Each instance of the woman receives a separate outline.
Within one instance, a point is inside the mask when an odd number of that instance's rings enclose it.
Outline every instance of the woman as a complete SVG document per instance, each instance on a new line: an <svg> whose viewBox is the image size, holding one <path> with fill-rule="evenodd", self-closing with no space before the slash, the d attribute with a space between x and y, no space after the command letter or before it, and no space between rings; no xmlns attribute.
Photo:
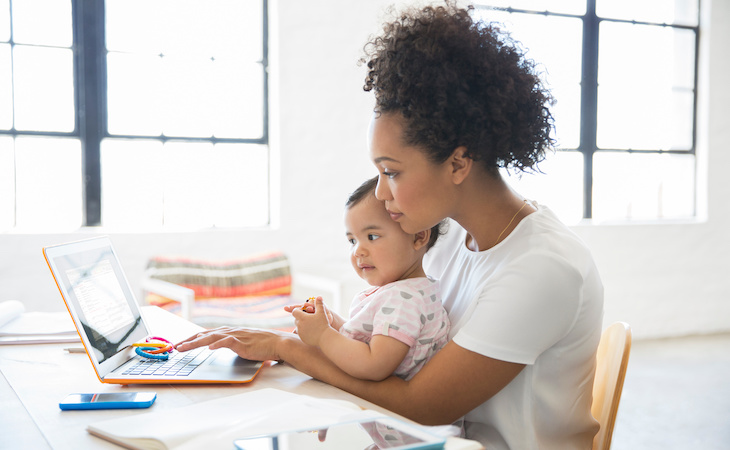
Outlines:
<svg viewBox="0 0 730 450"><path fill-rule="evenodd" d="M370 42L366 88L375 94L376 108L370 131L370 157L380 173L375 196L384 201L390 215L409 234L428 229L446 217L451 219L447 233L427 256L425 272L441 281L442 297L451 321L450 341L408 382L394 376L379 382L363 381L349 376L293 335L235 329L219 329L193 336L178 348L182 351L199 346L228 347L247 359L282 359L305 373L424 424L447 424L465 415L466 437L481 441L487 448L544 449L590 448L598 427L590 413L595 354L601 330L603 287L588 249L546 207L523 199L503 182L498 168L532 169L550 146L551 117L547 107L552 101L529 64L510 40L495 27L474 22L467 11L450 6L409 11L384 27L384 33Z"/></svg>

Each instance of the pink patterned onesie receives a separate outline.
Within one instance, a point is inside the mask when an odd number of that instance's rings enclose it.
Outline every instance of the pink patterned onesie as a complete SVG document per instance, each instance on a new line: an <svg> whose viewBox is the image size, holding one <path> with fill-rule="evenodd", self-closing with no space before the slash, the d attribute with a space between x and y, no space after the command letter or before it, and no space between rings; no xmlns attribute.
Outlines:
<svg viewBox="0 0 730 450"><path fill-rule="evenodd" d="M434 354L445 345L448 340L449 322L447 314L441 303L438 281L422 277L400 280L383 286L370 288L358 294L353 300L350 312L350 318L338 332L350 338L369 343L373 335L385 335L396 339L411 347L394 374L407 380L413 377Z"/></svg>

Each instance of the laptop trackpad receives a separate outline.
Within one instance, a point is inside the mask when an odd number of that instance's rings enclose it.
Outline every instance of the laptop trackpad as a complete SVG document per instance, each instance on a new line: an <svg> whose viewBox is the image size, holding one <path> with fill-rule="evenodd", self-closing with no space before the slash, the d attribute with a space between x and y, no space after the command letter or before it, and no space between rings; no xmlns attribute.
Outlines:
<svg viewBox="0 0 730 450"><path fill-rule="evenodd" d="M249 372L253 367L254 371L259 362L248 360L240 357L234 352L228 349L218 349L209 359L208 363L201 367L200 369L208 368L212 369L215 367L219 368L222 367L230 367L234 372L241 373Z"/></svg>

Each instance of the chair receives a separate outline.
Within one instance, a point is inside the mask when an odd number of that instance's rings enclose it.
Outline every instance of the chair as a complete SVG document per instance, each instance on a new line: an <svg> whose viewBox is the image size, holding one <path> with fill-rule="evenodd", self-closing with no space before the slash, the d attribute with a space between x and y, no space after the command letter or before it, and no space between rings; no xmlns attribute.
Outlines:
<svg viewBox="0 0 730 450"><path fill-rule="evenodd" d="M609 450L628 363L632 337L630 326L623 322L616 322L608 327L601 335L596 358L597 363L593 389L593 400L591 410L593 417L599 422L600 428L593 441L593 450Z"/></svg>
<svg viewBox="0 0 730 450"><path fill-rule="evenodd" d="M283 306L300 302L311 296L320 295L336 304L340 302L340 288L339 283L316 276L301 274L292 275L288 259L283 252L273 251L230 261L214 261L175 257L156 256L149 260L142 285L143 295L147 304L158 306L206 328L221 326L238 326L292 330L294 325L292 315L284 311ZM292 296L294 282L300 288L309 287L301 298Z"/></svg>

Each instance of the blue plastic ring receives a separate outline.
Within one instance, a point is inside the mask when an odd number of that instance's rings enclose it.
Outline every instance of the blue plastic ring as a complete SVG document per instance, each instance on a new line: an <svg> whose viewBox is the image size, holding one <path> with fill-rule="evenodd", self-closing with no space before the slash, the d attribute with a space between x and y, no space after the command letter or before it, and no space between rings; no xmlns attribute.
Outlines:
<svg viewBox="0 0 730 450"><path fill-rule="evenodd" d="M160 353L158 354L149 353L145 350L155 350L158 348L152 347L135 347L135 352L140 356L152 359L167 360L169 357L169 352Z"/></svg>

